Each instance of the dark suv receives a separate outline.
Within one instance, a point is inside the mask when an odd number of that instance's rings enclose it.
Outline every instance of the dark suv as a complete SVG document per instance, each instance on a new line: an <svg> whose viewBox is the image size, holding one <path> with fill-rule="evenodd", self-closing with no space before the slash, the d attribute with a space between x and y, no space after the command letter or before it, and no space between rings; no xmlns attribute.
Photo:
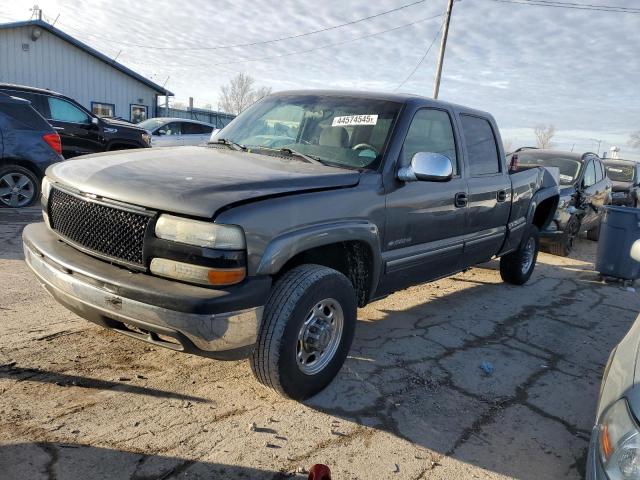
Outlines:
<svg viewBox="0 0 640 480"><path fill-rule="evenodd" d="M49 90L10 84L0 84L0 92L29 100L34 108L50 123L60 136L62 143L62 153L65 159L90 153L135 148L149 148L150 136L145 130L125 121L97 117L74 100L61 94Z"/></svg>
<svg viewBox="0 0 640 480"><path fill-rule="evenodd" d="M518 165L521 169L528 166L554 167L559 169L560 199L554 218L540 234L541 243L554 255L567 256L571 253L575 237L586 230L588 239L597 241L599 237L600 223L604 213L604 206L611 203L612 185L601 160L595 153L580 153L532 148L522 148L507 157L510 166Z"/></svg>
<svg viewBox="0 0 640 480"><path fill-rule="evenodd" d="M0 93L0 206L16 208L30 205L39 199L40 182L47 167L62 160L60 140L59 136L40 114L31 107L28 101Z"/></svg>
<svg viewBox="0 0 640 480"><path fill-rule="evenodd" d="M612 180L613 184L612 202L614 205L627 206L638 208L640 204L639 200L640 196L640 163L631 160L615 159L610 159L604 161L608 176Z"/></svg>

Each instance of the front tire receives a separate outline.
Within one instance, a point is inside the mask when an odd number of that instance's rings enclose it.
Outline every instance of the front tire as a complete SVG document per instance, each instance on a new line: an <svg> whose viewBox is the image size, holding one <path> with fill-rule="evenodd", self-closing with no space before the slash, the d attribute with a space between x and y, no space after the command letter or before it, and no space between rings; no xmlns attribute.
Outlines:
<svg viewBox="0 0 640 480"><path fill-rule="evenodd" d="M8 165L0 169L0 207L17 208L26 207L32 205L39 199L40 193L40 183L36 175L29 169L16 165Z"/></svg>
<svg viewBox="0 0 640 480"><path fill-rule="evenodd" d="M523 285L528 281L534 270L539 249L539 235L538 228L534 225L530 225L522 241L519 249L500 258L500 271L503 281L516 285Z"/></svg>
<svg viewBox="0 0 640 480"><path fill-rule="evenodd" d="M252 371L261 383L292 399L301 400L311 397L326 387L332 380L343 365L354 337L357 307L355 291L350 281L341 272L319 265L307 264L296 267L284 274L275 284L266 304L257 343L250 360Z"/></svg>

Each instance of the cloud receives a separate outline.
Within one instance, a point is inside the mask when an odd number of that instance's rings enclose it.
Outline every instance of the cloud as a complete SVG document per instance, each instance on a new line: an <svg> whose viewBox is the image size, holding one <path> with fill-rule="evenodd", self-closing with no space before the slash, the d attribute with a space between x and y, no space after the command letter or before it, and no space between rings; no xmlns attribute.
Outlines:
<svg viewBox="0 0 640 480"><path fill-rule="evenodd" d="M387 33L299 55L286 55L291 52L316 48L375 33L444 12L446 0L432 0L378 18L318 34L261 45L213 50L188 50L192 47L239 44L294 35L360 18L406 4L411 0L327 0L195 1L144 0L133 2L106 0L79 2L68 0L42 0L38 3L51 18L60 15L57 26L109 55L119 55L118 60L145 75L167 85L182 100L193 95L197 104L216 104L219 88L238 72L246 72L274 90L306 88L342 88L393 91L413 69L437 33L440 19L428 20ZM440 98L492 112L504 130L524 132L541 123L553 123L557 129L557 140L567 144L578 138L587 144L590 138L602 138L608 143L621 143L632 131L640 129L640 42L639 15L561 9L499 3L487 0L467 0L455 3L443 73ZM431 96L438 43L402 91ZM27 4L13 3L4 7L3 20L28 18ZM169 46L184 49L168 51L141 48L134 45ZM625 0L607 0L608 4L626 6ZM241 59L259 59L236 64Z"/></svg>

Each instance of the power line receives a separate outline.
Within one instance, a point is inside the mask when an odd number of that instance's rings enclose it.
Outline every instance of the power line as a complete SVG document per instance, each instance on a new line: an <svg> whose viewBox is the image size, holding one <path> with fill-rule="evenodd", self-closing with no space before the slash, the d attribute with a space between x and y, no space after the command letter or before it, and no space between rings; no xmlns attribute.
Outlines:
<svg viewBox="0 0 640 480"><path fill-rule="evenodd" d="M586 4L573 2L569 2L557 0L523 0L526 1L533 1L537 3L552 4L556 4L560 6L571 6L584 7L601 8L609 10L622 11L627 11L640 12L640 8L615 6L611 5L597 4Z"/></svg>
<svg viewBox="0 0 640 480"><path fill-rule="evenodd" d="M421 58L410 73L393 91L396 92L409 81L419 68L422 64L433 47L444 25L444 21L443 21L430 44Z"/></svg>
<svg viewBox="0 0 640 480"><path fill-rule="evenodd" d="M140 44L127 42L115 41L110 38L82 31L65 24L60 24L69 29L109 41L109 42L139 48L164 51L207 51L245 47L276 43L287 40L300 38L337 29L347 26L353 25L405 9L420 4L425 3L426 0L419 0L388 10L354 20L331 26L303 33L273 39L234 44L197 47L172 47L149 45Z"/></svg>
<svg viewBox="0 0 640 480"><path fill-rule="evenodd" d="M627 7L619 7L603 5L598 5L576 4L560 2L555 2L536 0L490 0L496 2L503 3L545 7L556 8L561 8L578 10L599 11L617 13L640 14L640 10Z"/></svg>

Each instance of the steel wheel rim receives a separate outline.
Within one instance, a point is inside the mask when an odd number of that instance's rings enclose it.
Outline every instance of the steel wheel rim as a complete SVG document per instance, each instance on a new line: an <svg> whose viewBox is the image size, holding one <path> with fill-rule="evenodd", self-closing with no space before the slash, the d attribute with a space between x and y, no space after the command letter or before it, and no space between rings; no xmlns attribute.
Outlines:
<svg viewBox="0 0 640 480"><path fill-rule="evenodd" d="M527 241L523 250L522 273L526 274L532 266L534 258L535 252L535 240L532 236Z"/></svg>
<svg viewBox="0 0 640 480"><path fill-rule="evenodd" d="M21 173L14 172L10 172L0 178L0 201L5 205L11 207L21 207L30 203L34 196L35 192L35 186L32 180L27 176Z"/></svg>
<svg viewBox="0 0 640 480"><path fill-rule="evenodd" d="M333 358L340 344L344 325L344 315L343 310L339 302L331 297L315 303L308 313L298 333L296 345L296 362L301 372L307 375L317 374L327 366Z"/></svg>

